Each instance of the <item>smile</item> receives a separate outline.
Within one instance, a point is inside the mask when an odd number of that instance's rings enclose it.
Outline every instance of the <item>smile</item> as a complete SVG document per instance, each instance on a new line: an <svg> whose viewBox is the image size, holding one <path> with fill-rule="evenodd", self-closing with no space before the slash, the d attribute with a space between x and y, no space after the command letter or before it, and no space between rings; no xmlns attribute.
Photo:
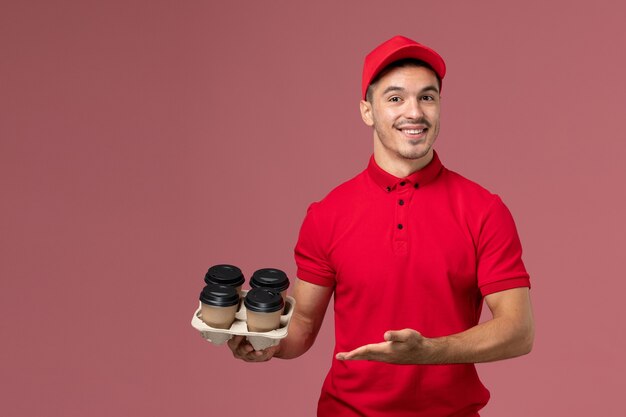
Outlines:
<svg viewBox="0 0 626 417"><path fill-rule="evenodd" d="M403 132L410 135L418 135L424 132L426 130L424 129L402 129Z"/></svg>

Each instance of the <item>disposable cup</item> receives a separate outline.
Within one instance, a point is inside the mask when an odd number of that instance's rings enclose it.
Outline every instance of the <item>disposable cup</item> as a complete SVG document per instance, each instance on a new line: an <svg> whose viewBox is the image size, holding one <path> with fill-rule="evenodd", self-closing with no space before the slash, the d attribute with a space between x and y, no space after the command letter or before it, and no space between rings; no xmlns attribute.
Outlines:
<svg viewBox="0 0 626 417"><path fill-rule="evenodd" d="M202 291L199 298L201 302L201 320L211 327L221 329L229 329L235 319L235 315L238 309L240 297L236 289L233 287L222 285L208 284Z"/></svg>
<svg viewBox="0 0 626 417"><path fill-rule="evenodd" d="M249 332L267 332L280 328L280 318L286 303L280 293L268 288L257 287L250 290L246 295L244 302L247 312L247 327Z"/></svg>

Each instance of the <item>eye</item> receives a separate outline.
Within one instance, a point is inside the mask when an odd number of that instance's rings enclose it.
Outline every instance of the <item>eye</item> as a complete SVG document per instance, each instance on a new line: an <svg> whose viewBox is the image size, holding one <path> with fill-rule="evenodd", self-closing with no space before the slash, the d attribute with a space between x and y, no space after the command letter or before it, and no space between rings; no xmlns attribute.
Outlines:
<svg viewBox="0 0 626 417"><path fill-rule="evenodd" d="M388 101L393 102L400 102L401 100L402 99L398 96L393 96L389 98Z"/></svg>
<svg viewBox="0 0 626 417"><path fill-rule="evenodd" d="M424 95L426 96L422 96L421 99L423 101L434 101L435 99L434 97L429 95Z"/></svg>

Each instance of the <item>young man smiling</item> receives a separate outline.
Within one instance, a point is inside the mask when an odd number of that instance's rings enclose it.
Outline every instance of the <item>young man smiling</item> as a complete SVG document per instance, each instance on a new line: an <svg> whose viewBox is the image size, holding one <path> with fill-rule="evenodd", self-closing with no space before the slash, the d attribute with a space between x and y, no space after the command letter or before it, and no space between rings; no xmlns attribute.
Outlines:
<svg viewBox="0 0 626 417"><path fill-rule="evenodd" d="M302 355L314 342L330 299L334 295L336 354L322 389L318 407L318 417L441 416L475 417L489 399L489 393L479 380L474 363L505 359L529 353L533 344L534 328L529 292L530 282L521 258L521 246L512 217L499 197L444 167L433 147L439 131L440 94L446 70L444 61L434 50L398 35L375 48L365 59L360 107L363 121L373 128L374 152L365 171L333 190L321 201L310 205L295 249L298 277L293 294L298 302L286 337L278 346L256 353L242 336L231 339L228 344L236 357L249 362L266 361L274 356L287 359ZM478 324L483 300L493 314L491 320Z"/></svg>
<svg viewBox="0 0 626 417"><path fill-rule="evenodd" d="M439 81L434 72L422 62L414 59L405 59L394 63L385 69L367 89L366 100L360 103L361 116L366 124L374 128L374 154L377 164L386 171L398 177L405 177L422 168L432 160L433 152L432 147L438 135L440 106Z"/></svg>

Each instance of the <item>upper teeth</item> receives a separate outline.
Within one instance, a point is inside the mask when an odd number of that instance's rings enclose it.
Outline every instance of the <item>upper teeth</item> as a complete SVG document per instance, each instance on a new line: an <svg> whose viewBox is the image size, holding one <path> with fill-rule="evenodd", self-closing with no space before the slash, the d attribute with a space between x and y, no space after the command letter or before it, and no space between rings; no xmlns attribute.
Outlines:
<svg viewBox="0 0 626 417"><path fill-rule="evenodd" d="M424 129L406 129L405 132L409 134L420 134L422 133Z"/></svg>

